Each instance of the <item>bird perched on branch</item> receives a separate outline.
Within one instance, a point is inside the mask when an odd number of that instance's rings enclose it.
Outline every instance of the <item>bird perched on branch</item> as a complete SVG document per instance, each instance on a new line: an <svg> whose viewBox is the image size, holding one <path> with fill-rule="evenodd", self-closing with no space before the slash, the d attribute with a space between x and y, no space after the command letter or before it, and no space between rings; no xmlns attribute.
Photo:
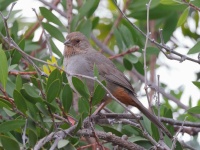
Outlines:
<svg viewBox="0 0 200 150"><path fill-rule="evenodd" d="M111 61L102 54L97 51L93 49L86 37L82 33L78 32L73 32L68 34L64 43L65 47L64 52L64 63L65 71L71 74L79 74L94 77L94 73L93 69L94 63L98 69L100 80L105 80L107 89L111 92L113 96L117 98L118 100L124 104L133 106L137 108L149 119L158 127L161 128L164 133L171 137L171 135L165 127L157 118L157 117L147 110L138 99L134 90L130 83L123 73L118 70L115 66L112 61ZM94 81L89 79L85 79L87 85L90 92L94 92ZM101 109L112 100L111 98L106 95L101 102ZM73 88L73 85L71 81L71 77L68 77L70 83Z"/></svg>

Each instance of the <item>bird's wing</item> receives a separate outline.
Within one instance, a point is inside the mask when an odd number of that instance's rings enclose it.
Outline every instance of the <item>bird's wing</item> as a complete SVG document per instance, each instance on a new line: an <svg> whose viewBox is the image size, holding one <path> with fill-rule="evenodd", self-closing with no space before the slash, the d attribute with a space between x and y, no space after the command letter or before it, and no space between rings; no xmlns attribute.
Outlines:
<svg viewBox="0 0 200 150"><path fill-rule="evenodd" d="M91 57L91 52L90 55L89 59L91 65L89 66L93 67L95 62L96 67L97 66L100 76L101 76L107 80L124 88L131 92L135 95L134 89L133 88L130 83L130 82L125 76L125 75L116 68L112 61L111 61L103 55L98 52L94 52L93 54L92 52L93 57Z"/></svg>

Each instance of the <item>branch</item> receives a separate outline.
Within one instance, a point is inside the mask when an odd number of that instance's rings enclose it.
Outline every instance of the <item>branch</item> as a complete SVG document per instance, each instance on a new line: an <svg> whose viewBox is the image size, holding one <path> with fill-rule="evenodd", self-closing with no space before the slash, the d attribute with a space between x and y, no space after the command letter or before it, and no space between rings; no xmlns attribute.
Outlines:
<svg viewBox="0 0 200 150"><path fill-rule="evenodd" d="M116 55L110 56L109 59L112 59L110 60L115 59L117 59L115 58L121 57L128 54L135 52L139 50L139 47L137 46L135 46L131 48L126 51Z"/></svg>
<svg viewBox="0 0 200 150"><path fill-rule="evenodd" d="M81 77L87 79L89 79L95 81L104 88L104 90L108 93L107 96L111 98L121 105L123 108L129 112L134 116L136 115L131 111L123 104L115 97L112 94L99 80L95 77L92 77L80 74L72 74L68 73L65 71L68 76L74 76ZM139 125L139 129L148 140L154 145L158 148L162 147L162 145L161 145L154 140L149 134L146 130L141 123L139 119L136 120Z"/></svg>
<svg viewBox="0 0 200 150"><path fill-rule="evenodd" d="M152 84L149 80L148 83L148 84L150 88L155 89L155 90L160 92L162 95L176 103L178 106L186 110L190 108L179 101L181 100L179 100L170 94L165 92L164 89L160 88L159 89L158 91L158 86L153 83ZM114 55L114 52L111 50L105 45L98 40L94 35L95 34L91 34L92 41L93 40L96 44L96 45L106 53L110 55ZM129 72L131 73L135 76L137 76L143 83L144 81L144 76L143 76L136 71L135 69L131 69L133 70ZM122 59L119 57L117 57L116 60L121 63L123 63Z"/></svg>
<svg viewBox="0 0 200 150"><path fill-rule="evenodd" d="M47 2L43 0L38 0L51 8L50 9L50 10L54 10L58 12L59 14L64 15L62 14L66 15L66 14L62 12L58 9L57 10L56 4L57 6L60 1L61 0L55 0L51 3L53 4L47 3ZM28 39L31 34L39 27L39 22L37 22L29 31L25 33L24 37L26 38L24 39ZM41 22L43 18L44 17L41 17Z"/></svg>
<svg viewBox="0 0 200 150"><path fill-rule="evenodd" d="M177 138L179 134L183 128L185 121L187 117L184 119L184 120L182 125L179 129L175 136L174 136L172 145L171 149L174 150L176 147L176 143L178 139L179 138Z"/></svg>
<svg viewBox="0 0 200 150"><path fill-rule="evenodd" d="M17 2L13 2L15 3L12 3L11 7L6 17L3 15L1 11L0 10L0 14L4 23L5 28L6 30L5 29L6 33L6 37L10 42L11 38L8 30L8 26L7 21L9 18L11 13L14 6Z"/></svg>
<svg viewBox="0 0 200 150"><path fill-rule="evenodd" d="M185 4L189 6L195 10L200 12L200 8L191 3L190 1L182 0L184 4Z"/></svg>
<svg viewBox="0 0 200 150"><path fill-rule="evenodd" d="M129 150L144 150L144 148L136 144L123 139L114 135L110 133L106 133L101 131L95 131L96 135L97 134L100 139L105 140L109 142L111 142L116 145L118 145ZM93 130L85 129L81 129L83 130L79 130L77 133L78 136L90 137L94 137L94 135L92 131Z"/></svg>
<svg viewBox="0 0 200 150"><path fill-rule="evenodd" d="M121 13L120 13L117 18L113 24L112 28L108 34L103 42L106 46L107 45L113 34L114 30L114 28L118 27L119 24L122 18L123 17ZM130 2L130 0L127 0L125 3L124 7L123 8L122 12L125 12Z"/></svg>
<svg viewBox="0 0 200 150"><path fill-rule="evenodd" d="M72 16L73 16L72 11L73 7L72 0L67 0L67 14L68 24L68 28L67 26L68 30L68 33L70 33L71 26Z"/></svg>
<svg viewBox="0 0 200 150"><path fill-rule="evenodd" d="M50 56L53 56L53 54L50 42L49 41L50 35L46 33L45 29L44 28L38 15L35 9L33 7L32 9L34 12L36 16L41 27L42 27L45 38L47 45L47 46L49 50Z"/></svg>
<svg viewBox="0 0 200 150"><path fill-rule="evenodd" d="M197 60L189 57L185 55L179 53L175 51L166 45L164 43L164 46L161 42L161 44L156 41L153 39L152 39L146 34L137 26L133 23L126 17L125 13L123 13L115 1L116 0L113 0L115 4L118 9L122 14L125 19L139 32L144 36L148 38L149 41L155 45L164 53L171 53L180 57L180 59L178 60L179 59L174 59L179 61L181 62L185 61L186 60L187 60L200 64L200 60ZM163 48L166 52L162 51Z"/></svg>
<svg viewBox="0 0 200 150"><path fill-rule="evenodd" d="M145 87L144 88L146 92L147 97L148 97L147 88L147 72L146 57L146 51L148 43L148 39L149 39L151 32L150 34L149 27L149 12L151 1L152 0L149 0L149 2L150 3L146 4L147 8L147 31L145 43L143 51L144 66L144 74L145 80L144 84L145 82ZM149 102L149 106L152 106L150 104L150 100Z"/></svg>

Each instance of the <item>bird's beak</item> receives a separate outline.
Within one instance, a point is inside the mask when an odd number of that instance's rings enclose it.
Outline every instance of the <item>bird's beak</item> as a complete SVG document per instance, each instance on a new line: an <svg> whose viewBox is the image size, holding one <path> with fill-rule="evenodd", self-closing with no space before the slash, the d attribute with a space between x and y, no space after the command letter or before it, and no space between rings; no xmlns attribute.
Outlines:
<svg viewBox="0 0 200 150"><path fill-rule="evenodd" d="M69 46L71 46L71 42L68 38L64 43L64 45Z"/></svg>

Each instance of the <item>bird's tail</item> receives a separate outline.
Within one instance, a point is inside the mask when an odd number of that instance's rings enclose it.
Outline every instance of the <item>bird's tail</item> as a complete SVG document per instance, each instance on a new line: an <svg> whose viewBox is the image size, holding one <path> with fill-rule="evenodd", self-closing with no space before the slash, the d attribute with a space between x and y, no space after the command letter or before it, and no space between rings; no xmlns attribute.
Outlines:
<svg viewBox="0 0 200 150"><path fill-rule="evenodd" d="M165 126L159 121L157 117L150 112L149 111L148 109L143 106L139 100L135 100L133 101L135 102L134 105L138 105L136 107L150 120L158 127L162 129L162 130L168 137L172 138L172 135L171 134ZM135 97L133 98L135 99Z"/></svg>

